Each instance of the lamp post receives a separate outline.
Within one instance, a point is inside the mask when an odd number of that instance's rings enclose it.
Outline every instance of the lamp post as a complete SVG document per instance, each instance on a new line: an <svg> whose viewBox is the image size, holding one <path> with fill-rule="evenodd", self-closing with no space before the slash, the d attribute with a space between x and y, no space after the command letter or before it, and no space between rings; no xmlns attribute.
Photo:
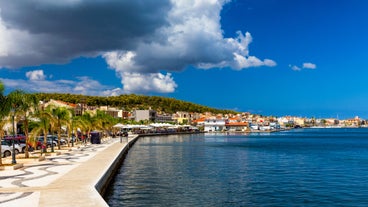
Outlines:
<svg viewBox="0 0 368 207"><path fill-rule="evenodd" d="M15 120L14 121L15 113L15 109L13 108L11 109L12 119L13 134L12 143L12 164L16 164L15 148L14 143L15 145L14 141L15 137L15 122L14 124Z"/></svg>
<svg viewBox="0 0 368 207"><path fill-rule="evenodd" d="M51 135L51 152L54 152L54 132L52 128L51 131L52 132ZM56 109L52 109L52 113L55 114Z"/></svg>
<svg viewBox="0 0 368 207"><path fill-rule="evenodd" d="M72 133L71 137L72 141L71 139L72 145L73 148L74 146L74 141L73 137L74 133L73 135L74 131L73 132L74 128L74 120L72 116L72 122L71 127L72 125L71 130L71 135Z"/></svg>
<svg viewBox="0 0 368 207"><path fill-rule="evenodd" d="M54 152L54 136L52 133L51 138L51 152Z"/></svg>

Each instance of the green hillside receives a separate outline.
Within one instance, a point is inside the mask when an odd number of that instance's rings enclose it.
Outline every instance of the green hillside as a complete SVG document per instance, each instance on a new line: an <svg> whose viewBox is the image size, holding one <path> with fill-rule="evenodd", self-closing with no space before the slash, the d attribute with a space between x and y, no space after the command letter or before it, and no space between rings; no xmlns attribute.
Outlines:
<svg viewBox="0 0 368 207"><path fill-rule="evenodd" d="M115 96L104 97L100 96L89 96L73 94L47 93L34 93L38 100L47 101L51 99L58 100L71 103L85 103L90 106L101 106L122 107L126 110L141 109L148 109L150 108L155 110L161 112L173 113L179 111L193 112L197 112L202 113L202 112L223 113L223 114L232 113L233 114L238 112L228 110L224 110L216 109L192 103L171 98L152 96L136 95L134 94Z"/></svg>

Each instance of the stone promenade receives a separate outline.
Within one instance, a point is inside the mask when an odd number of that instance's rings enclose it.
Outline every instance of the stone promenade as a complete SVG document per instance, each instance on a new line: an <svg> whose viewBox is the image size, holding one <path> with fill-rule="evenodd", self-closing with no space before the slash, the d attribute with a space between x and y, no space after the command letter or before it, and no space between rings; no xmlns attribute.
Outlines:
<svg viewBox="0 0 368 207"><path fill-rule="evenodd" d="M22 206L35 207L54 206L58 207L67 206L108 206L95 187L100 188L101 180L106 179L105 173L111 172L110 167L116 162L116 158L121 156L122 152L128 148L127 142L127 138L122 139L122 143L119 138L110 139L103 140L103 144L88 144L73 148L69 151L64 152L58 155L48 156L42 161L36 161L25 163L22 168L15 170L8 168L0 171L0 207ZM134 141L138 136L129 136L129 142Z"/></svg>

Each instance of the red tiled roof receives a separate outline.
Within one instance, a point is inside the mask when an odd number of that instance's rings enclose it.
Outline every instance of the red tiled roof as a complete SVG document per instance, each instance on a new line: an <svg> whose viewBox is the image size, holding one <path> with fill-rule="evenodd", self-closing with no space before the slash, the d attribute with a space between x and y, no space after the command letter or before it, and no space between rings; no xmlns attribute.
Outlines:
<svg viewBox="0 0 368 207"><path fill-rule="evenodd" d="M244 122L234 122L230 123L226 123L225 126L248 126L248 123Z"/></svg>
<svg viewBox="0 0 368 207"><path fill-rule="evenodd" d="M198 122L196 123L200 122L203 122L207 119L204 117L194 120L192 121L194 122Z"/></svg>
<svg viewBox="0 0 368 207"><path fill-rule="evenodd" d="M236 117L233 117L229 118L229 120L238 120L240 118Z"/></svg>

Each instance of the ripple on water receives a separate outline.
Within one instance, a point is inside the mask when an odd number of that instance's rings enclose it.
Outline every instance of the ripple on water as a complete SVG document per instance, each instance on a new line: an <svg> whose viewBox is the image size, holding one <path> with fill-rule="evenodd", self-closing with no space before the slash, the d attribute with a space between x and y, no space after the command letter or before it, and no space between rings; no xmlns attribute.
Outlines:
<svg viewBox="0 0 368 207"><path fill-rule="evenodd" d="M258 206L368 206L368 129L330 130L325 131L305 129L265 135L228 136L224 135L190 135L140 138L129 152L106 196L106 200L110 206Z"/></svg>

